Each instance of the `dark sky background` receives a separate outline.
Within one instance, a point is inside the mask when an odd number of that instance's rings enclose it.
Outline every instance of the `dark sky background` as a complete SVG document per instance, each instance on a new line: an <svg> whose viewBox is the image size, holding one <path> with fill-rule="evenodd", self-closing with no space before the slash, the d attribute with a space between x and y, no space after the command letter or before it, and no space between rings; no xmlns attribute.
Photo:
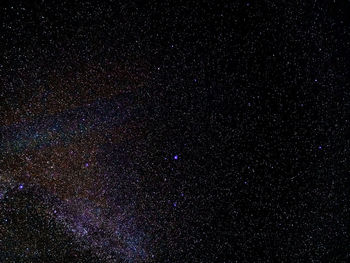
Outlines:
<svg viewBox="0 0 350 263"><path fill-rule="evenodd" d="M349 260L349 144L350 88L349 82L350 50L350 1L102 1L39 1L1 1L0 18L0 262L172 262L345 262Z"/></svg>

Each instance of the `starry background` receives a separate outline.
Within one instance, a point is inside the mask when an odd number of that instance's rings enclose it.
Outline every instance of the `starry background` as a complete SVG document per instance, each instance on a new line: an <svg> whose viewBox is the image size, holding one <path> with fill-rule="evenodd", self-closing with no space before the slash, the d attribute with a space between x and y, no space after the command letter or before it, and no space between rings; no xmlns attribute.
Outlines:
<svg viewBox="0 0 350 263"><path fill-rule="evenodd" d="M346 262L349 258L349 181L349 131L350 1L344 1L148 1L1 1L0 16L0 262L250 262L299 261Z"/></svg>

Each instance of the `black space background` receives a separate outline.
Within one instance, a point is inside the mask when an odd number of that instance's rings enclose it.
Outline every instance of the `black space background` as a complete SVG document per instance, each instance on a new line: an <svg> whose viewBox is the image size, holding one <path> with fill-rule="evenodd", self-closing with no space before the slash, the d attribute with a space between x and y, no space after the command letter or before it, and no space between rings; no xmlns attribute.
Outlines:
<svg viewBox="0 0 350 263"><path fill-rule="evenodd" d="M152 245L157 256L154 262L312 262L346 262L349 258L348 224L349 128L350 1L267 1L224 1L208 1L110 2L88 1L3 1L0 11L1 29L1 75L9 75L24 65L44 78L47 72L57 66L84 63L86 59L102 62L113 55L132 65L135 60L146 61L150 66L150 78L139 96L148 99L148 131L140 147L138 171L142 176L142 190L134 192L135 203L140 203L140 213L154 225L147 226L154 239ZM82 252L71 236L60 235L59 226L18 205L29 203L34 206L40 202L41 194L36 191L16 193L6 203L2 201L1 220L6 210L6 218L13 217L12 224L6 226L14 233L37 239L45 257L37 261L23 257L23 251L10 242L10 237L0 237L0 262L98 262L93 250ZM35 87L13 92L1 85L1 107L14 108L25 101L16 100L21 93L31 93ZM162 200L173 199L175 189L182 189L187 199L175 209L169 209ZM174 167L157 161L165 155L179 153L181 161ZM167 183L160 179L165 174L175 173L174 179ZM20 225L16 220L18 214L22 214L24 225ZM63 254L67 254L63 261L56 259ZM6 105L5 100L17 102ZM70 258L73 250L76 258ZM33 225L41 226L34 230Z"/></svg>

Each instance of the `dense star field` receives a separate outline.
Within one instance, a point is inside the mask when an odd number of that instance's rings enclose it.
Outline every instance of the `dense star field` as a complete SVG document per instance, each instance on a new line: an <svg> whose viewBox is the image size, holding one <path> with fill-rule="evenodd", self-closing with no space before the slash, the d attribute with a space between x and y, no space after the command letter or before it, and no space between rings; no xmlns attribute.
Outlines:
<svg viewBox="0 0 350 263"><path fill-rule="evenodd" d="M348 262L350 255L349 245L350 89L350 1L344 1L154 1L1 1L0 14L0 263L140 262Z"/></svg>

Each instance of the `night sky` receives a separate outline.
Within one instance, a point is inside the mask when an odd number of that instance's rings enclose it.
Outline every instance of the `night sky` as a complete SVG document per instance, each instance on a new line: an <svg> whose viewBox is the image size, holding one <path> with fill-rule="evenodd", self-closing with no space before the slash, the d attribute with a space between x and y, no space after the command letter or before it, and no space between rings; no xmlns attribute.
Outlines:
<svg viewBox="0 0 350 263"><path fill-rule="evenodd" d="M1 1L0 16L0 263L39 263L190 262L348 262L350 257L349 241L350 102L350 1L326 0L294 1L73 1Z"/></svg>

